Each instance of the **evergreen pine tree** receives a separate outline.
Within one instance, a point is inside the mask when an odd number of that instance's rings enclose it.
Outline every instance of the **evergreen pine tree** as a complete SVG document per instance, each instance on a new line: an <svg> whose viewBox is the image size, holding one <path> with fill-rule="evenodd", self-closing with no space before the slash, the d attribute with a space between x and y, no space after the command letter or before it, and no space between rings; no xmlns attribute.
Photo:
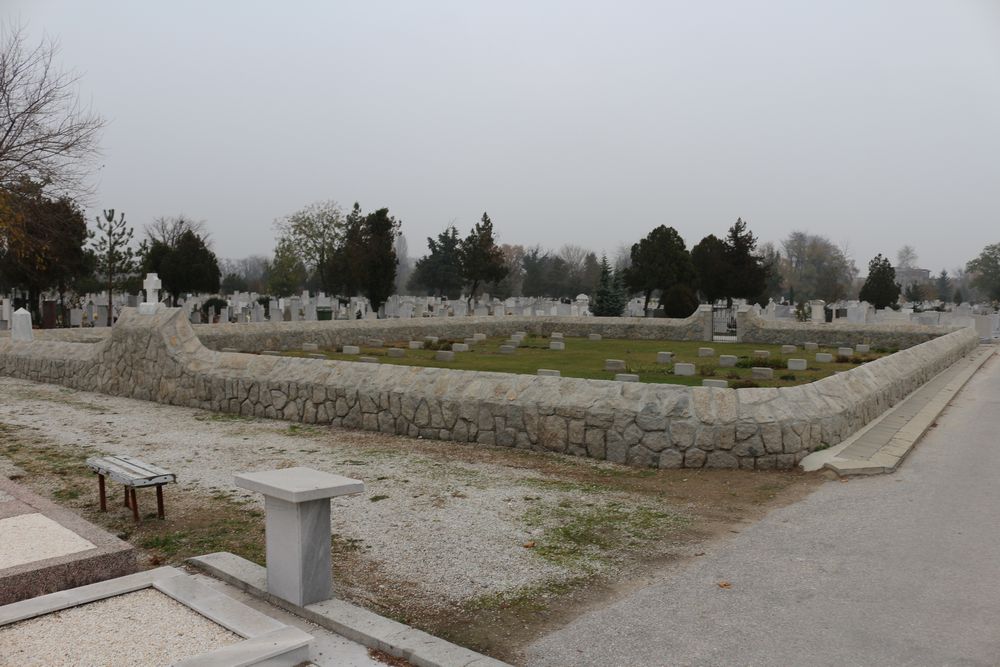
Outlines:
<svg viewBox="0 0 1000 667"><path fill-rule="evenodd" d="M594 316L609 316L614 317L621 316L625 308L626 298L620 275L612 271L608 262L606 255L602 255L600 266L600 275L598 287L596 291L595 299L592 309Z"/></svg>

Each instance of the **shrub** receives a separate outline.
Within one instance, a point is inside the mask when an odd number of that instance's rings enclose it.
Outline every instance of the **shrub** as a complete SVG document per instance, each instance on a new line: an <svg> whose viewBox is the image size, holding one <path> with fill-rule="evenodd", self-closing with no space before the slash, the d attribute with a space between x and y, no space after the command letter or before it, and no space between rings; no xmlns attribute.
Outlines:
<svg viewBox="0 0 1000 667"><path fill-rule="evenodd" d="M732 388L757 388L761 385L751 380L742 380L733 383L729 386Z"/></svg>
<svg viewBox="0 0 1000 667"><path fill-rule="evenodd" d="M699 302L694 292L688 285L678 284L670 288L665 295L661 297L661 304L664 310L665 316L669 318L684 318L688 317L698 309Z"/></svg>

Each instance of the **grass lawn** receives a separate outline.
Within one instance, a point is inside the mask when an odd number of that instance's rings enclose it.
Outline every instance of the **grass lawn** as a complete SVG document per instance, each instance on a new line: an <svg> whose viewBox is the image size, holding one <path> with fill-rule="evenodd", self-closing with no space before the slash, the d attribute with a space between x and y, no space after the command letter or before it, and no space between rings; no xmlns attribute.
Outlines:
<svg viewBox="0 0 1000 667"><path fill-rule="evenodd" d="M381 363L535 375L540 368L558 370L563 377L614 380L615 372L604 371L604 360L609 359L624 360L628 373L638 373L640 381L700 386L706 377L729 380L730 386L782 387L805 384L884 356L888 350L838 359L835 348L820 347L819 351L834 354L834 363L815 362L815 352L799 351L783 356L779 345L691 342L656 340L607 339L592 341L585 338L566 338L564 351L549 350L549 338L528 336L513 354L501 354L499 350L506 338L489 338L469 347L471 351L456 353L454 362L435 361L436 349L451 349L451 343L463 341L441 339L421 350L408 350L408 341L386 341L384 347L361 347L361 355L375 357ZM673 374L673 364L658 364L656 360L659 351L673 352L675 362L687 362L696 364L696 376L677 376ZM751 366L770 366L775 369L773 380L751 380ZM807 359L809 367L804 371L789 371L786 364L789 358ZM334 360L357 361L358 356L341 354L336 350L323 349L319 352ZM738 356L737 367L719 367L718 355ZM391 347L404 348L405 357L389 358L386 350ZM715 353L713 357L698 357L699 347L712 347ZM755 350L770 351L770 359L751 359ZM285 355L302 357L312 353L289 351Z"/></svg>

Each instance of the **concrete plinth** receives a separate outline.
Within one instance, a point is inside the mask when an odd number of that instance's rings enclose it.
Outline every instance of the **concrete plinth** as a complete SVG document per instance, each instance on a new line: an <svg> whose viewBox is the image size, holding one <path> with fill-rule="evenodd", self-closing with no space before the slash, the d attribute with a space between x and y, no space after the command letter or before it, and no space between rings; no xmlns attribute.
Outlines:
<svg viewBox="0 0 1000 667"><path fill-rule="evenodd" d="M300 606L311 604L332 597L330 497L364 492L364 485L361 481L302 467L235 475L236 485L265 495L265 510L267 586L271 594Z"/></svg>

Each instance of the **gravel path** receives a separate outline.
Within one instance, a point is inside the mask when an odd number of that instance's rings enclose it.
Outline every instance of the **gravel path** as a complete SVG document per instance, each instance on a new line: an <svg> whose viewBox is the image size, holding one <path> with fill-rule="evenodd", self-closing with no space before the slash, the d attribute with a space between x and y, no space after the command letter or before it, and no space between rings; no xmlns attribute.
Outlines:
<svg viewBox="0 0 1000 667"><path fill-rule="evenodd" d="M547 487L532 481L548 481L543 473L526 468L525 458L504 452L495 456L497 463L459 461L456 452L469 452L468 446L265 420L237 418L196 410L72 390L62 387L0 377L0 423L20 427L53 442L94 452L131 455L174 471L183 487L222 494L262 507L261 497L233 486L234 473L299 465L304 465L364 480L368 491L361 496L333 499L333 532L357 545L363 557L378 564L379 571L395 579L412 583L435 599L448 603L510 591L581 573L539 558L523 545L539 535L539 524L525 522L526 512L592 504L602 496L593 490ZM650 502L624 494L619 499L631 507Z"/></svg>
<svg viewBox="0 0 1000 667"><path fill-rule="evenodd" d="M56 612L8 626L0 630L0 664L8 665L48 667L163 665L211 651L242 640L239 636L182 605L157 590L150 588Z"/></svg>

